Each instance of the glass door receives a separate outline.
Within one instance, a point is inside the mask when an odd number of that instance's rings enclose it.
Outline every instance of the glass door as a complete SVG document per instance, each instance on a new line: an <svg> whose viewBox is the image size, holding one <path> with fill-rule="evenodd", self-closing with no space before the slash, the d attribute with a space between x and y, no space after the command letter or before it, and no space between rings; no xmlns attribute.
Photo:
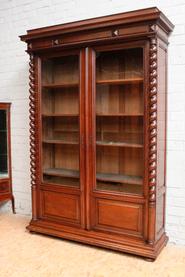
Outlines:
<svg viewBox="0 0 185 277"><path fill-rule="evenodd" d="M144 169L143 132L144 101L143 96L143 48L132 48L113 51L96 52L96 90L95 94L96 102L96 190L101 191L141 195L143 192L143 173Z"/></svg>
<svg viewBox="0 0 185 277"><path fill-rule="evenodd" d="M79 142L80 132L80 119L79 112L80 114L79 93L79 54L75 55L62 56L43 60L42 65L42 95L41 99L42 107L42 179L43 183L46 183L70 187L80 188L80 175L79 171L80 165L80 146Z"/></svg>
<svg viewBox="0 0 185 277"><path fill-rule="evenodd" d="M8 134L7 117L7 110L5 109L0 109L0 178L8 178L8 142Z"/></svg>

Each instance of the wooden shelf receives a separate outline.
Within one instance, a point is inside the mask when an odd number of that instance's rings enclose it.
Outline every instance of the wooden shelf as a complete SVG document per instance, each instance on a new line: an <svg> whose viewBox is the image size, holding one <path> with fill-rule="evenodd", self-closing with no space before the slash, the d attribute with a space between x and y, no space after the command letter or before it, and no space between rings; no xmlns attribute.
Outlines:
<svg viewBox="0 0 185 277"><path fill-rule="evenodd" d="M135 176L131 176L119 174L107 173L97 173L96 178L97 180L102 181L112 182L119 183L133 184L138 185L142 185L143 179L142 181L142 177Z"/></svg>
<svg viewBox="0 0 185 277"><path fill-rule="evenodd" d="M120 142L101 141L98 141L97 140L96 145L101 146L118 147L122 147L139 148L143 148L143 145L141 144L132 143ZM49 139L45 139L44 138L43 143L54 144L64 144L73 145L77 145L80 144L76 141L67 141L63 140Z"/></svg>
<svg viewBox="0 0 185 277"><path fill-rule="evenodd" d="M102 80L97 80L97 82L96 83L100 85L122 85L126 84L141 83L143 82L143 78L130 78L126 79L116 79L110 80L112 79ZM46 88L50 89L53 88L55 89L60 88L77 87L79 86L79 83L63 83L59 84L44 84L43 83L42 88Z"/></svg>
<svg viewBox="0 0 185 277"><path fill-rule="evenodd" d="M46 88L50 89L54 88L53 89L68 88L73 87L77 87L80 85L77 83L62 83L60 84L44 84L43 83L42 88Z"/></svg>
<svg viewBox="0 0 185 277"><path fill-rule="evenodd" d="M96 116L104 116L108 117L112 116L119 117L125 117L123 116L128 117L133 117L131 116L135 117L139 116L138 117L140 116L142 117L145 115L141 113L134 114L130 114L120 113L121 114L113 113L96 113Z"/></svg>
<svg viewBox="0 0 185 277"><path fill-rule="evenodd" d="M142 178L140 177L134 176L130 176L118 174L104 173L97 173L96 178L97 180L101 181L105 181L117 183L124 183L131 184L142 185ZM64 177L75 178L79 178L79 171L75 170L58 168L49 168L43 170L43 174L53 176Z"/></svg>
<svg viewBox="0 0 185 277"><path fill-rule="evenodd" d="M66 144L73 145L77 145L80 144L76 141L67 141L63 140L49 139L45 139L44 138L43 143L56 144Z"/></svg>
<svg viewBox="0 0 185 277"><path fill-rule="evenodd" d="M112 79L104 80L98 80L95 82L99 85L119 85L130 84L141 83L143 82L143 78L129 78L127 79L116 79L110 80Z"/></svg>
<svg viewBox="0 0 185 277"><path fill-rule="evenodd" d="M64 177L75 178L79 178L79 171L75 170L68 169L58 168L48 168L43 170L43 174L53 176Z"/></svg>
<svg viewBox="0 0 185 277"><path fill-rule="evenodd" d="M41 115L44 117L76 117L80 115L78 114L60 114L46 113L48 114L45 113Z"/></svg>
<svg viewBox="0 0 185 277"><path fill-rule="evenodd" d="M97 140L96 145L101 146L116 147L123 147L138 148L143 148L143 145L142 144L132 143L120 142L104 141L98 141Z"/></svg>

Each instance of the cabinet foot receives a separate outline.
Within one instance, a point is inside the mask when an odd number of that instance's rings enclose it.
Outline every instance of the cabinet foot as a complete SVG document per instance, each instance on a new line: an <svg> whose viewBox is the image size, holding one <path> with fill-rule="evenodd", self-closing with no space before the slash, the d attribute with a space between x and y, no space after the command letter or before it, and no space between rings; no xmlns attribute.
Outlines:
<svg viewBox="0 0 185 277"><path fill-rule="evenodd" d="M15 203L13 195L11 200L12 204L12 211L15 215L16 214L15 207Z"/></svg>
<svg viewBox="0 0 185 277"><path fill-rule="evenodd" d="M29 230L29 233L32 234L36 234L36 232L34 231Z"/></svg>
<svg viewBox="0 0 185 277"><path fill-rule="evenodd" d="M155 260L155 258L145 258L144 257L145 261L150 262L154 262Z"/></svg>

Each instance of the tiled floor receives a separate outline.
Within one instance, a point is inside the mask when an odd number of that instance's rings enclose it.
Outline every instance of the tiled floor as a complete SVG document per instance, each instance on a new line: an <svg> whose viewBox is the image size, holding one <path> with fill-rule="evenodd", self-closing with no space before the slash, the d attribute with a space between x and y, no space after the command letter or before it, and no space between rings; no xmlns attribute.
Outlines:
<svg viewBox="0 0 185 277"><path fill-rule="evenodd" d="M162 252L158 258L154 263L147 262L143 259L128 255L75 243L59 239L28 233L25 228L29 221L29 217L23 217L18 215L4 214L0 214L0 276L4 277L8 276L25 277L23 276L36 277L58 276L65 277L133 277L138 277L142 276L147 277L157 276L164 277L185 277L185 247L179 247L168 245Z"/></svg>

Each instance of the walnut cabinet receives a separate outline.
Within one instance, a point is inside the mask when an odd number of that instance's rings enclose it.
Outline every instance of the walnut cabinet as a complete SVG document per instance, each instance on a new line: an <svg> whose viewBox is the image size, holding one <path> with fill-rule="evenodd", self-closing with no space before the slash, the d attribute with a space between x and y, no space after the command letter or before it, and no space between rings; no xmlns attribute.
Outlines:
<svg viewBox="0 0 185 277"><path fill-rule="evenodd" d="M10 124L10 111L11 105L12 104L8 103L3 102L5 103L0 103L0 203L6 201L11 200L12 204L12 209L13 213L15 213L14 200L12 189L12 183L11 162L11 145Z"/></svg>
<svg viewBox="0 0 185 277"><path fill-rule="evenodd" d="M154 260L167 242L167 238L164 228L165 223L166 165L166 133L167 53L168 37L173 28L172 23L156 7L60 25L31 30L20 38L27 43L27 51L30 56L30 131L32 206L32 219L28 227L30 231L46 234L143 256Z"/></svg>

